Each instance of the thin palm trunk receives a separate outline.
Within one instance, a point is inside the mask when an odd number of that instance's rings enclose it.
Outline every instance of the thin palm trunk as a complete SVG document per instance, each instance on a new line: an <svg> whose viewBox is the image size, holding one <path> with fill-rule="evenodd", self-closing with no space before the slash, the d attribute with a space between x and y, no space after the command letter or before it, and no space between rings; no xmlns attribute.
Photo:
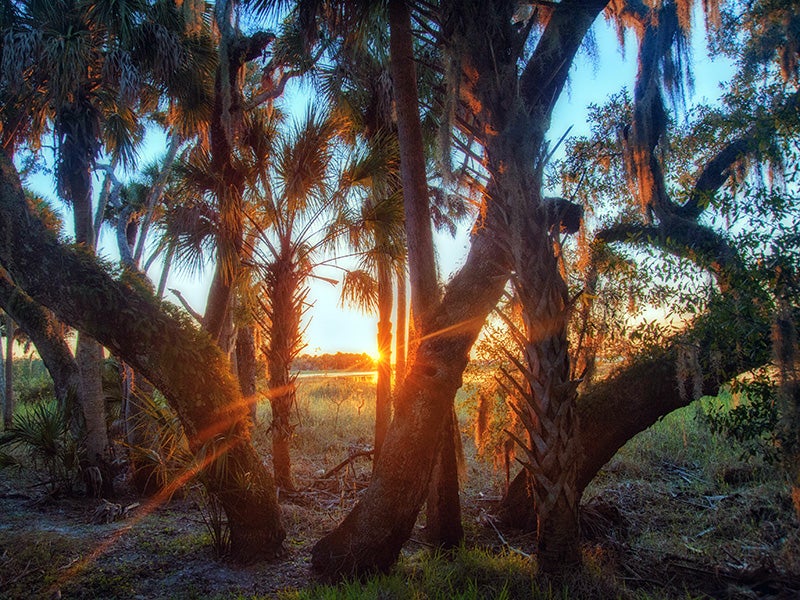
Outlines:
<svg viewBox="0 0 800 600"><path fill-rule="evenodd" d="M157 296L159 299L163 298L167 282L176 250L176 246L174 242L170 242L166 252L157 290Z"/></svg>
<svg viewBox="0 0 800 600"><path fill-rule="evenodd" d="M374 451L373 462L378 460L391 418L391 335L392 290L391 267L385 258L378 263L378 310L379 314L377 340L379 358L378 365L376 392L376 413Z"/></svg>
<svg viewBox="0 0 800 600"><path fill-rule="evenodd" d="M403 269L397 276L397 305L396 348L395 381L395 386L399 386L406 376L407 337L407 291L405 269Z"/></svg>
<svg viewBox="0 0 800 600"><path fill-rule="evenodd" d="M166 156L162 165L159 176L150 190L147 195L145 203L145 214L140 224L138 238L133 254L133 261L138 265L142 258L148 233L153 220L155 209L166 187L170 172L176 159L178 150L181 144L180 136L173 132L170 137Z"/></svg>
<svg viewBox="0 0 800 600"><path fill-rule="evenodd" d="M390 42L390 61L400 154L400 168L404 207L412 306L425 331L429 331L427 325L432 311L440 297L433 243L424 148L420 118L415 60L413 54L413 38L409 8L404 0L389 0Z"/></svg>
<svg viewBox="0 0 800 600"><path fill-rule="evenodd" d="M5 317L6 340L4 374L4 402L3 415L4 427L7 429L12 426L15 401L13 390L13 344L16 330L16 326L11 316L7 313Z"/></svg>

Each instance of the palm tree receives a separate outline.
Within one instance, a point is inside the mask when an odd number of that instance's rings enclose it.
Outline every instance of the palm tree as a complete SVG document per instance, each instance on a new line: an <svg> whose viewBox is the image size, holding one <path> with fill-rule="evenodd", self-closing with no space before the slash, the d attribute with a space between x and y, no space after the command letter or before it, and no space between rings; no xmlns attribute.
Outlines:
<svg viewBox="0 0 800 600"><path fill-rule="evenodd" d="M309 277L318 277L314 271L326 261L321 255L322 250L333 245L335 239L346 231L334 221L336 210L342 205L351 182L346 173L335 182L331 164L335 139L340 129L337 119L310 109L303 120L274 139L259 177L259 186L253 190L252 209L249 219L256 231L252 262L261 281L259 301L263 314L259 319L267 340L263 350L268 366L269 399L272 409L272 441L274 470L277 485L284 489L293 490L289 446L292 435L291 411L295 401L295 379L290 370L292 361L302 349L302 321Z"/></svg>
<svg viewBox="0 0 800 600"><path fill-rule="evenodd" d="M369 27L361 27L361 43L343 43L337 49L335 66L322 74L320 84L323 93L347 127L346 139L360 155L357 161L358 166L351 175L369 190L360 206L353 211L347 240L351 249L361 254L359 269L346 274L342 291L344 301L366 310L378 309L377 341L378 354L376 396L376 418L373 463L377 460L391 417L391 386L392 322L394 273L400 269L405 257L402 198L399 190L397 137L391 114L391 84L388 69L388 58L383 50L386 33L379 28L380 20L373 20Z"/></svg>
<svg viewBox="0 0 800 600"><path fill-rule="evenodd" d="M487 188L479 227L475 233L465 265L447 286L441 302L432 248L428 243L430 227L422 135L419 126L419 107L409 6L401 0L389 0L391 64L398 126L408 242L412 304L422 326L420 347L396 403L398 408L367 493L342 524L313 548L313 563L319 570L343 572L385 568L395 560L402 540L407 538L426 495L426 487L434 462L433 450L422 441L435 439L443 430L472 345L489 310L500 299L511 265L510 258L497 243L509 234L508 228L519 215L536 210L537 189L534 180L524 178L540 153L555 98L559 97L570 63L587 30L605 3L561 2L554 10L532 54L525 55L524 37L531 29L518 30L511 23L516 3L456 3L445 5L439 23L447 23L446 29L427 19L432 11L423 8L418 19L433 30L432 37L456 51L461 98L474 114L462 113L457 123L486 148L485 166L492 178ZM385 521L393 525L379 528L367 524ZM496 53L500 38L506 52ZM415 478L405 475L413 463ZM539 252L547 246L536 245Z"/></svg>

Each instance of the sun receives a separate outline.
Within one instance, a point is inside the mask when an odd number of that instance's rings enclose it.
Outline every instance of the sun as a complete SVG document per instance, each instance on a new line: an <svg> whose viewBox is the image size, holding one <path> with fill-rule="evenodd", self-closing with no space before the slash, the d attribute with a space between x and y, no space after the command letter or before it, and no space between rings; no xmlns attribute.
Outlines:
<svg viewBox="0 0 800 600"><path fill-rule="evenodd" d="M379 350L375 349L371 349L366 352L366 353L372 360L374 365L377 366L381 359L381 354Z"/></svg>

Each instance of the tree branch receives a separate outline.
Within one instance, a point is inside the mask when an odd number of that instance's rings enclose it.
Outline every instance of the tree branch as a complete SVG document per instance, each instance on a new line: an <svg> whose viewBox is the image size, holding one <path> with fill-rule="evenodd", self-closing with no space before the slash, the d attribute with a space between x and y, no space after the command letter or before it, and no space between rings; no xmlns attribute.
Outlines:
<svg viewBox="0 0 800 600"><path fill-rule="evenodd" d="M683 218L696 220L709 204L712 197L722 186L728 178L730 174L729 170L732 165L743 156L757 148L757 140L753 134L748 134L727 144L705 166L698 177L689 199L676 210L677 214Z"/></svg>
<svg viewBox="0 0 800 600"><path fill-rule="evenodd" d="M198 323L203 324L203 316L193 309L193 308L188 302L179 290L170 287L170 290L177 298L185 309Z"/></svg>

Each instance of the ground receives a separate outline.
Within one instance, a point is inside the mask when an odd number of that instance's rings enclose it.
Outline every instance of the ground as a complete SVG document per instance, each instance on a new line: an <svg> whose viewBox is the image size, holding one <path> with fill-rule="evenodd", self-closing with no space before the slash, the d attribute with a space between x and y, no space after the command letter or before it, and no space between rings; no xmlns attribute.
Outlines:
<svg viewBox="0 0 800 600"><path fill-rule="evenodd" d="M589 598L800 598L800 530L789 492L778 468L755 459L742 459L733 443L707 431L691 406L630 443L605 468L584 496L584 570L562 590L532 578L529 555L535 554L534 535L500 526L491 516L505 486L505 474L475 455L466 416L463 420L466 467L463 495L466 545L454 555L431 558L422 517L396 569L388 576L332 588L316 583L310 570L310 546L344 516L367 485L371 463L362 455L332 474L333 468L370 445L369 385L348 381L346 391L330 381L307 387L298 404L294 471L299 492L280 498L287 530L285 555L275 561L240 567L213 556L211 538L204 523L201 496L192 488L161 506L151 506L119 485L120 494L111 505L77 496L49 496L31 470L2 469L0 477L0 598L445 598L544 597ZM255 441L267 460L268 436L265 413Z"/></svg>

